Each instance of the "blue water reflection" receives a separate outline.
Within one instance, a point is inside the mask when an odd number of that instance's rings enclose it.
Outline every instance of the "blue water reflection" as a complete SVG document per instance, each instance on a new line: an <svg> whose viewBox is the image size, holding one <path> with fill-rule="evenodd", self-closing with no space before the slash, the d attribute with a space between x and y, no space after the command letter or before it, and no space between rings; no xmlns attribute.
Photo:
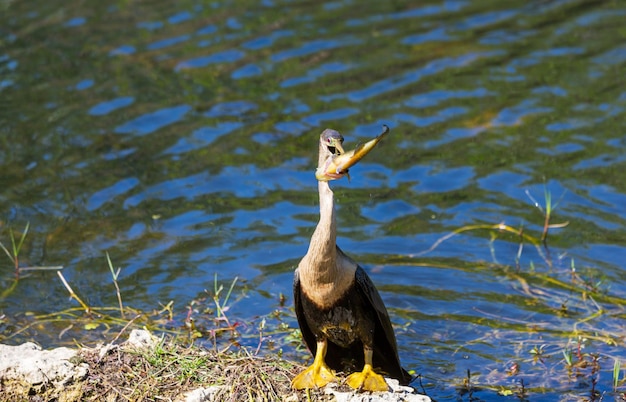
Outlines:
<svg viewBox="0 0 626 402"><path fill-rule="evenodd" d="M185 105L180 105L178 106L165 108L146 114L140 116L119 126L114 129L115 133L130 134L135 134L141 136L152 133L164 127L178 122L191 110L191 106Z"/></svg>
<svg viewBox="0 0 626 402"><path fill-rule="evenodd" d="M116 183L112 186L101 190L93 194L89 199L86 206L87 210L93 211L99 208L107 202L114 201L117 196L124 194L136 187L139 183L138 178L126 178Z"/></svg>
<svg viewBox="0 0 626 402"><path fill-rule="evenodd" d="M362 90L353 91L347 94L347 98L352 101L358 102L401 88L414 83L428 76L444 71L445 69L459 67L471 63L480 58L494 56L499 52L488 52L486 53L472 53L461 56L457 58L445 58L429 62L425 66L415 70L406 72L397 77L391 77L375 83Z"/></svg>
<svg viewBox="0 0 626 402"><path fill-rule="evenodd" d="M219 123L217 127L212 127L208 126L202 127L192 132L190 137L186 137L180 138L176 144L164 151L164 154L184 154L193 150L204 147L209 145L222 136L242 127L242 123L234 122L225 122L223 123Z"/></svg>
<svg viewBox="0 0 626 402"><path fill-rule="evenodd" d="M185 70L183 69L200 68L205 67L211 64L222 63L227 63L237 61L244 57L245 53L242 51L235 49L230 49L209 55L201 56L180 62L175 68L176 71Z"/></svg>
<svg viewBox="0 0 626 402"><path fill-rule="evenodd" d="M129 106L136 100L132 97L127 96L125 97L121 97L108 101L101 102L93 107L89 110L89 114L98 116L108 114L118 109Z"/></svg>

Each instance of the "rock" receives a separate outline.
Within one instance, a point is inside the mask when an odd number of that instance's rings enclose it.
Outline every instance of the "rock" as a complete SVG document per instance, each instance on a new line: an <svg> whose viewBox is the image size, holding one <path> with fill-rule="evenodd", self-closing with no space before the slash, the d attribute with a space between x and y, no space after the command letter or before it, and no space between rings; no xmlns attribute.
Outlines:
<svg viewBox="0 0 626 402"><path fill-rule="evenodd" d="M38 345L29 342L18 346L11 346L0 344L0 382L9 382L13 381L30 384L34 386L46 386L51 384L57 389L67 384L85 379L88 373L88 367L85 363L76 364L71 361L77 356L77 351L63 347L50 350L43 350Z"/></svg>
<svg viewBox="0 0 626 402"><path fill-rule="evenodd" d="M177 401L191 402L206 402L215 401L215 394L220 391L221 387L219 386L212 386L205 388L199 388L184 394L182 399L178 398L177 397Z"/></svg>
<svg viewBox="0 0 626 402"><path fill-rule="evenodd" d="M415 389L407 386L401 386L397 380L394 379L384 378L392 391L386 392L374 392L340 391L330 386L326 386L325 393L333 395L336 402L416 402L431 402L431 399L427 396L416 393Z"/></svg>
<svg viewBox="0 0 626 402"><path fill-rule="evenodd" d="M283 397L282 402L299 402L300 400L300 399L297 393L293 393L295 394L288 395Z"/></svg>
<svg viewBox="0 0 626 402"><path fill-rule="evenodd" d="M160 341L159 339L146 330L133 329L130 334L128 340L123 344L126 346L138 349L151 349L157 346Z"/></svg>

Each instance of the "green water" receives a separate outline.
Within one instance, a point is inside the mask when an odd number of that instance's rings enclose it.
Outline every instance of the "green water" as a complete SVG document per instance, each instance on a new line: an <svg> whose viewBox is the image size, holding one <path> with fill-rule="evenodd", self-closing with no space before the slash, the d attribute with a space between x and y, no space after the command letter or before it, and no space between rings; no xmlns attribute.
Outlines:
<svg viewBox="0 0 626 402"><path fill-rule="evenodd" d="M11 234L31 225L19 256L19 266L59 266L74 290L91 306L117 306L117 297L104 253L120 268L119 285L126 305L150 312L174 300L174 318L163 325L181 328L190 303L212 296L215 276L227 287L237 276L229 317L254 325L277 310L290 329L297 325L290 309L292 271L306 249L318 215L314 173L318 135L326 126L342 131L348 148L379 133L384 123L392 130L373 154L351 170L351 179L332 184L338 200L339 245L366 269L381 291L396 327L403 365L421 375L421 390L437 400L501 400L508 390L527 400L618 400L626 385L613 389L614 361L626 362L623 349L626 239L625 123L626 7L619 1L571 1L317 2L267 0L224 2L0 2L0 242L11 250ZM118 332L87 331L62 321L30 326L33 314L53 313L77 306L53 270L24 271L16 284L12 260L0 260L0 341L11 343L33 340L47 346L96 341ZM544 224L545 194L552 196L552 224L569 223L548 231L548 250L509 232L481 229L450 233L474 225L507 225L538 240ZM596 368L567 368L568 353L587 362L598 361ZM199 307L192 311L198 321L213 313ZM306 354L284 347L286 356L302 360ZM462 386L469 369L475 390ZM288 331L278 332L270 337L279 345ZM269 338L262 349L273 354Z"/></svg>

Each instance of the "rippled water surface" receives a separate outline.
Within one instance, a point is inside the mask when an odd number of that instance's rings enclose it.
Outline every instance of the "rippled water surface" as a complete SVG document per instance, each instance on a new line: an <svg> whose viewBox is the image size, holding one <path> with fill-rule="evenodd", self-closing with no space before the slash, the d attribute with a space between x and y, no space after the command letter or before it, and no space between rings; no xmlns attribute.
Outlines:
<svg viewBox="0 0 626 402"><path fill-rule="evenodd" d="M215 278L227 288L236 276L229 316L254 325L277 310L291 329L297 327L291 308L292 271L306 248L319 214L314 174L318 134L327 126L343 132L348 148L377 134L386 123L392 131L372 154L351 170L352 179L335 182L340 246L365 267L380 290L396 327L403 365L423 377L413 384L437 400L500 400L510 393L534 401L619 399L626 386L613 387L615 361L626 367L625 351L626 166L626 5L617 1L360 1L313 2L281 0L204 2L188 1L88 2L54 1L0 2L0 241L11 252L11 231L17 236L30 223L19 257L19 266L64 266L62 273L74 290L91 306L118 306L105 252L121 270L118 282L125 305L152 312L174 300L171 327L181 326L189 305L213 295ZM13 263L3 255L0 270L0 335L8 344L31 339L47 346L100 339L101 331L84 331L65 322L32 325L31 314L55 313L76 306L54 270L25 271L15 283ZM547 197L552 203L550 224L569 224L548 229L547 248L532 243L541 238ZM284 344L284 354L300 360L306 355ZM291 331L276 332L276 341ZM191 309L199 320L205 312Z"/></svg>

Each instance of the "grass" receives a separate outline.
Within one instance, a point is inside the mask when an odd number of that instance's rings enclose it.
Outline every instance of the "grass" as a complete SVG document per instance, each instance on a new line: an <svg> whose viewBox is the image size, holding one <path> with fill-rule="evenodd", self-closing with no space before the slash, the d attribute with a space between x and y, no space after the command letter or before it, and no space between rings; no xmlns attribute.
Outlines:
<svg viewBox="0 0 626 402"><path fill-rule="evenodd" d="M11 251L9 251L5 245L0 242L0 246L8 257L14 264L14 272L17 280L19 277L21 271L19 261L19 257L20 251L28 232L30 225L31 224L27 223L22 234L21 235L19 241L16 242L14 231L11 229L9 229L9 233L11 242Z"/></svg>
<svg viewBox="0 0 626 402"><path fill-rule="evenodd" d="M25 272L38 270L42 271L47 270L61 270L63 266L28 266L24 267L20 265L20 254L21 250L30 228L30 223L26 223L24 229L17 240L15 234L12 228L9 228L9 235L11 242L11 251L0 241L0 247L5 253L13 265L14 271L14 279L9 286L0 293L0 301L6 299L15 289L20 279Z"/></svg>
<svg viewBox="0 0 626 402"><path fill-rule="evenodd" d="M118 301L120 312L120 316L124 319L124 310L121 295L120 289L118 283L118 279L121 268L118 268L116 271L114 268L109 254L107 251L106 255L108 266L110 270L113 282L116 290L116 294Z"/></svg>
<svg viewBox="0 0 626 402"><path fill-rule="evenodd" d="M180 344L174 340L164 338L154 349L134 351L117 348L100 361L101 372L93 372L87 382L93 386L82 397L88 400L92 394L105 399L111 398L127 400L150 400L160 398L175 398L185 391L203 387L215 387L215 400L277 400L290 393L288 378L297 367L288 365L283 361L269 357L260 357L248 354L245 350L230 353L218 352ZM83 357L93 365L100 359L95 351L83 353Z"/></svg>

